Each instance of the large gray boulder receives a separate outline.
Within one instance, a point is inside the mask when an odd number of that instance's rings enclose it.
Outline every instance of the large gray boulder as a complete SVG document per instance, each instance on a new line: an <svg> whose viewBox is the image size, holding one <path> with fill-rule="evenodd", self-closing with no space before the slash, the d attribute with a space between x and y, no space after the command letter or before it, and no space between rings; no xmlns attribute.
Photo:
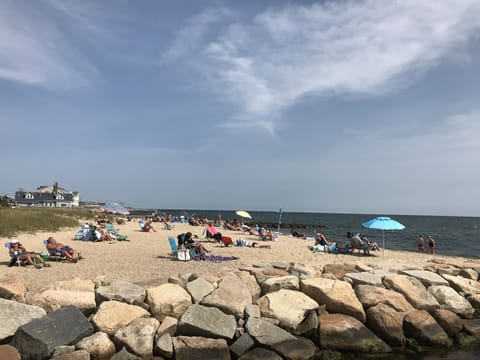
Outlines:
<svg viewBox="0 0 480 360"><path fill-rule="evenodd" d="M154 349L154 354L158 354L164 357L168 358L172 358L174 349L173 348L173 340L172 336L168 333L164 333L163 335L158 338L155 342Z"/></svg>
<svg viewBox="0 0 480 360"><path fill-rule="evenodd" d="M300 337L296 337L285 330L266 321L261 318L250 318L246 324L246 329L249 335L257 341L260 344L269 348L273 349L285 358L295 360L302 360L315 359L318 351L313 342L305 338Z"/></svg>
<svg viewBox="0 0 480 360"><path fill-rule="evenodd" d="M461 276L454 276L445 274L443 276L456 291L464 293L466 297L467 296L476 294L480 294L480 282L471 279L467 279Z"/></svg>
<svg viewBox="0 0 480 360"><path fill-rule="evenodd" d="M359 353L388 353L392 349L382 340L355 318L341 314L321 314L318 319L319 321L319 344L322 349L344 351Z"/></svg>
<svg viewBox="0 0 480 360"><path fill-rule="evenodd" d="M400 272L402 273L402 274L413 277L421 281L424 286L427 287L434 285L441 286L446 286L448 285L448 281L447 281L442 277L434 272L430 271L420 270L405 270Z"/></svg>
<svg viewBox="0 0 480 360"><path fill-rule="evenodd" d="M154 340L157 329L159 326L159 321L154 318L140 318L133 321L126 326L119 329L113 337L113 340L117 346L117 348L124 347L130 352L143 358L152 357Z"/></svg>
<svg viewBox="0 0 480 360"><path fill-rule="evenodd" d="M355 292L359 300L365 308L369 308L378 304L385 304L390 306L396 310L396 311L403 312L411 311L415 309L405 298L402 294L395 291L379 287L368 285L359 285L355 288Z"/></svg>
<svg viewBox="0 0 480 360"><path fill-rule="evenodd" d="M204 297L210 294L215 288L210 282L205 279L201 277L187 283L186 287L192 298L194 303L200 303Z"/></svg>
<svg viewBox="0 0 480 360"><path fill-rule="evenodd" d="M22 303L25 303L25 297L27 289L23 281L19 278L15 276L5 275L0 278L0 298L12 300Z"/></svg>
<svg viewBox="0 0 480 360"><path fill-rule="evenodd" d="M241 280L242 281L242 285L246 287L250 293L252 298L252 303L256 303L258 299L261 295L261 289L259 284L257 281L255 276L249 272L245 271L237 271L236 270L235 275L236 273Z"/></svg>
<svg viewBox="0 0 480 360"><path fill-rule="evenodd" d="M196 337L178 336L173 339L173 345L176 360L206 360L210 359L227 360L231 359L228 345L225 339L213 339L201 337Z"/></svg>
<svg viewBox="0 0 480 360"><path fill-rule="evenodd" d="M258 303L260 310L262 316L277 319L280 321L280 326L291 331L295 331L304 320L309 312L314 311L319 308L319 304L311 298L300 291L288 290L283 289L272 293L268 293L259 299Z"/></svg>
<svg viewBox="0 0 480 360"><path fill-rule="evenodd" d="M185 289L178 285L167 283L156 287L147 289L147 294L146 301L150 307L151 312L159 321L163 321L166 316L170 316L178 319L192 303L192 300L190 295Z"/></svg>
<svg viewBox="0 0 480 360"><path fill-rule="evenodd" d="M178 324L178 319L171 317L168 316L164 318L164 319L157 330L157 336L161 336L163 334L167 333L171 335L172 336L174 336L176 332Z"/></svg>
<svg viewBox="0 0 480 360"><path fill-rule="evenodd" d="M352 283L352 285L354 288L359 285L369 285L379 287L384 287L382 280L383 276L380 275L373 272L357 272L353 273L347 273L342 280L346 280Z"/></svg>
<svg viewBox="0 0 480 360"><path fill-rule="evenodd" d="M98 330L106 333L112 335L121 328L127 325L137 318L145 318L150 317L150 313L141 307L120 302L114 301L106 301L101 303L95 315L91 319L92 323Z"/></svg>
<svg viewBox="0 0 480 360"><path fill-rule="evenodd" d="M67 306L21 326L17 331L10 344L18 349L23 359L42 359L49 358L57 345L71 345L76 343L81 339L93 333L93 328L86 317L76 308L72 306Z"/></svg>
<svg viewBox="0 0 480 360"><path fill-rule="evenodd" d="M420 345L435 346L442 346L447 347L451 345L452 343L445 331L442 328L428 312L424 310L416 310L408 313L404 318L403 328L406 337L415 339Z"/></svg>
<svg viewBox="0 0 480 360"><path fill-rule="evenodd" d="M353 273L357 271L356 268L355 264L326 264L323 268L323 274L328 273L328 274L332 274L336 279L343 279L344 276L348 273Z"/></svg>
<svg viewBox="0 0 480 360"><path fill-rule="evenodd" d="M430 286L428 290L436 299L440 304L443 309L451 310L455 313L464 318L472 318L474 310L469 301L460 295L452 288L448 286Z"/></svg>
<svg viewBox="0 0 480 360"><path fill-rule="evenodd" d="M74 306L83 312L87 316L94 312L96 309L95 295L94 291L76 291L59 289L61 290L50 289L34 295L29 302L32 304L41 307L48 312L51 312L59 309L65 306L70 305Z"/></svg>
<svg viewBox="0 0 480 360"><path fill-rule="evenodd" d="M462 319L458 315L453 312L449 310L441 309L437 309L432 312L432 315L437 322L445 331L449 337L454 337L462 330L463 326Z"/></svg>
<svg viewBox="0 0 480 360"><path fill-rule="evenodd" d="M102 332L97 332L92 335L84 338L75 344L75 349L80 350L86 350L90 354L93 359L98 360L109 360L115 353L115 346L106 333Z"/></svg>
<svg viewBox="0 0 480 360"><path fill-rule="evenodd" d="M257 347L250 350L244 354L240 357L239 356L239 360L260 360L258 359L265 360L281 360L283 359L280 355L275 352L274 351L259 347Z"/></svg>
<svg viewBox="0 0 480 360"><path fill-rule="evenodd" d="M179 322L177 331L179 335L190 336L198 336L203 337L232 339L235 333L236 327L236 321L234 316L223 313L222 311L216 308L194 304L187 309L181 318Z"/></svg>
<svg viewBox="0 0 480 360"><path fill-rule="evenodd" d="M230 347L230 349L236 356L240 356L250 349L255 345L255 343L251 336L247 333L245 333L237 339Z"/></svg>
<svg viewBox="0 0 480 360"><path fill-rule="evenodd" d="M480 319L466 319L462 321L463 325L463 329L468 333L478 338L480 338Z"/></svg>
<svg viewBox="0 0 480 360"><path fill-rule="evenodd" d="M432 310L440 307L440 305L432 294L428 292L423 284L417 279L410 276L402 275L391 275L384 278L384 283L388 289L392 289L404 295L405 297L415 308L425 310Z"/></svg>
<svg viewBox="0 0 480 360"><path fill-rule="evenodd" d="M127 281L121 280L114 280L111 284L103 286L99 286L96 290L96 299L98 304L104 301L109 301L113 300L130 304L139 304L145 301L146 294L146 290L142 287Z"/></svg>
<svg viewBox="0 0 480 360"><path fill-rule="evenodd" d="M299 277L292 275L277 277L268 278L261 284L262 294L266 294L277 291L282 289L295 290L299 290Z"/></svg>
<svg viewBox="0 0 480 360"><path fill-rule="evenodd" d="M406 340L403 331L403 321L404 313L400 313L388 305L382 303L369 308L367 311L367 327L388 344L392 346L403 346Z"/></svg>
<svg viewBox="0 0 480 360"><path fill-rule="evenodd" d="M223 311L224 313L233 315L238 319L243 318L245 307L250 304L252 304L252 295L247 286L245 286L240 275L235 273L228 273L221 281L217 289L203 299L200 304L211 307L216 307Z"/></svg>
<svg viewBox="0 0 480 360"><path fill-rule="evenodd" d="M88 360L92 359L88 351L84 350L75 350L75 351L68 353L63 354L55 357L55 360Z"/></svg>
<svg viewBox="0 0 480 360"><path fill-rule="evenodd" d="M13 336L19 327L35 319L40 318L46 315L46 311L39 307L25 304L10 300L0 299L0 325L0 342L8 337Z"/></svg>
<svg viewBox="0 0 480 360"><path fill-rule="evenodd" d="M322 278L311 278L307 279L301 280L301 288L304 293L321 305L325 304L327 311L333 313L340 313L352 316L362 322L366 322L366 316L362 305L358 299L351 285L347 282L339 280L334 280Z"/></svg>

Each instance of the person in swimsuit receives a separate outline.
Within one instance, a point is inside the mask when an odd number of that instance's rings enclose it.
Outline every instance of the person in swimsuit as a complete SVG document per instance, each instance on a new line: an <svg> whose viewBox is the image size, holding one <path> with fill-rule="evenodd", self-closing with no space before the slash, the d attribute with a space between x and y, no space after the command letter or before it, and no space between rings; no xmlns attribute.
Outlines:
<svg viewBox="0 0 480 360"><path fill-rule="evenodd" d="M419 235L417 239L418 251L418 252L423 253L424 251L424 239L422 235Z"/></svg>
<svg viewBox="0 0 480 360"><path fill-rule="evenodd" d="M53 251L55 250L61 253L62 256L64 256L71 261L76 263L78 260L78 251L69 246L56 241L51 235L48 239L47 244L46 246L49 251Z"/></svg>
<svg viewBox="0 0 480 360"><path fill-rule="evenodd" d="M435 253L435 246L436 248L435 240L431 237L433 236L428 236L429 244L429 252L434 255Z"/></svg>

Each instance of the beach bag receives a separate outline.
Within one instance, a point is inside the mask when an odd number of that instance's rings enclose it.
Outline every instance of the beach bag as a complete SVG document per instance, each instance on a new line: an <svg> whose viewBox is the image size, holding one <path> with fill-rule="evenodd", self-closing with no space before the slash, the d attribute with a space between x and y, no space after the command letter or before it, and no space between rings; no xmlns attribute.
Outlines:
<svg viewBox="0 0 480 360"><path fill-rule="evenodd" d="M184 262L191 260L190 251L187 249L181 249L177 251L177 260L182 261L186 261Z"/></svg>

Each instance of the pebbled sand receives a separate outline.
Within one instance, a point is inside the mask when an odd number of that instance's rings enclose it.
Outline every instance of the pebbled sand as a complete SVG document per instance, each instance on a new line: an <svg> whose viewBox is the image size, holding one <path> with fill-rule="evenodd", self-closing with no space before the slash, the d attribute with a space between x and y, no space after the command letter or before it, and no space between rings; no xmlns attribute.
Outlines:
<svg viewBox="0 0 480 360"><path fill-rule="evenodd" d="M197 227L176 223L171 231L163 230L163 223L154 223L157 233L141 233L137 222L132 221L123 225L115 225L121 234L127 234L130 241L104 242L95 243L71 240L80 227L52 233L23 234L17 237L29 251L45 251L42 241L52 234L58 241L70 245L80 251L84 259L76 263L51 262L52 267L38 270L31 266L21 267L8 267L9 255L7 250L0 251L0 279L5 276L14 276L20 278L26 285L29 291L36 292L44 290L56 281L77 278L92 280L101 275L108 280L120 279L130 281L146 287L155 286L167 281L169 276L184 273L191 273L219 275L241 267L278 262L289 263L293 262L321 266L331 263L362 263L390 270L422 268L434 257L429 254L386 250L384 257L380 253L375 256L366 257L361 255L340 255L321 253L314 253L307 248L313 244L313 240L305 240L282 235L277 242L270 242L272 249L225 247L213 242L203 243L214 255L237 256L239 260L214 263L203 261L192 261L186 262L172 261L168 255L170 251L168 236L173 236L188 231L200 236L203 230L201 226ZM436 260L441 258L458 265L464 265L468 262L480 267L480 260L457 257L436 256ZM224 236L229 236L233 239L242 237L252 240L258 240L255 236L219 229ZM11 239L0 238L2 245Z"/></svg>

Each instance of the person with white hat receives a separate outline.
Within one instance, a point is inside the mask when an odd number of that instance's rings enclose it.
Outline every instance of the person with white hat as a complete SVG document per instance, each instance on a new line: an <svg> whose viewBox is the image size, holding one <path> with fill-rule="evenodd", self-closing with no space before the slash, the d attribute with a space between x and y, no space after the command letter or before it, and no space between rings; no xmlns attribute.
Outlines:
<svg viewBox="0 0 480 360"><path fill-rule="evenodd" d="M28 264L33 265L35 268L40 269L43 267L48 267L51 265L46 263L38 253L32 252L27 251L23 245L16 238L15 240L10 241L10 246L9 251L12 258L16 258L20 260L26 260Z"/></svg>

